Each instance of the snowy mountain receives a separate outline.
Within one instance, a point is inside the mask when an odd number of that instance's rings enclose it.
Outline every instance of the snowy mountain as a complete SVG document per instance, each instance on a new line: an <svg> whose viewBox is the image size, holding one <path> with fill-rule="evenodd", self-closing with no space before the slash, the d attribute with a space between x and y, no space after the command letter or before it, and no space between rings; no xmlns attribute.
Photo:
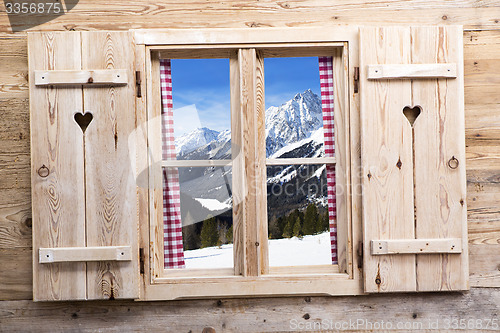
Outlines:
<svg viewBox="0 0 500 333"><path fill-rule="evenodd" d="M303 140L309 138L321 128L323 123L322 116L321 98L309 89L302 93L296 94L294 98L278 107L273 106L267 109L265 114L266 132L266 157L278 158L276 152L282 148L291 144L295 145L299 142L303 143ZM190 133L187 133L175 139L176 150L179 159L195 159L194 156L186 156L194 151L199 158L221 159L221 156L230 154L230 130L225 130L220 132L206 128L199 128ZM322 144L323 140L322 131L320 135L316 136L315 142Z"/></svg>
<svg viewBox="0 0 500 333"><path fill-rule="evenodd" d="M271 107L266 110L265 118L266 128L266 155L269 157L278 150L290 144L304 139L310 137L312 133L322 127L323 122L322 117L322 107L320 97L309 89L304 92L297 95L292 99L278 107Z"/></svg>
<svg viewBox="0 0 500 333"><path fill-rule="evenodd" d="M176 154L183 155L192 151L217 139L219 132L205 128L199 128L189 133L186 133L175 139Z"/></svg>
<svg viewBox="0 0 500 333"><path fill-rule="evenodd" d="M321 98L310 90L306 90L287 102L278 107L271 107L266 110L266 154L268 158L320 157L324 155ZM324 166L319 165L307 166L298 165L285 167L279 166L267 167L268 201L271 207L279 207L278 213L283 213L293 208L301 207L308 202L318 202L323 203L326 195L326 185L321 177L325 178ZM211 207L216 207L220 209L211 209L206 205L205 209L222 212L224 205L230 209L231 198L232 171L230 167L188 167L179 169L181 192L194 199L193 205L206 204L210 200L215 200L219 202L211 201ZM187 160L212 159L231 159L231 134L229 130L219 132L206 128L200 128L192 132L181 136L175 140L178 159ZM292 198L284 198L279 195L273 195L276 186L281 186L289 184L294 188L318 188L317 194L298 193ZM193 219L195 221L204 218L201 216ZM188 215L187 211L182 215Z"/></svg>

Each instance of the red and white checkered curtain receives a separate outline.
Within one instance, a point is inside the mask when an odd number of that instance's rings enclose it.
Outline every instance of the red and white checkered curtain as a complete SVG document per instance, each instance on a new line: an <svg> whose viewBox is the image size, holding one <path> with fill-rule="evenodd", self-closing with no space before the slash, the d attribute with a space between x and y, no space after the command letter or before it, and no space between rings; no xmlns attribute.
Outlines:
<svg viewBox="0 0 500 333"><path fill-rule="evenodd" d="M333 77L333 57L319 57L319 62L320 80L323 116L324 143L325 157L335 157L335 145L334 122L334 100ZM328 207L330 231L331 246L332 264L338 264L337 251L337 234L336 211L336 188L335 165L326 165L327 181Z"/></svg>
<svg viewBox="0 0 500 333"><path fill-rule="evenodd" d="M184 268L185 266L183 247L181 214L180 203L180 190L178 170L175 168L163 168L163 211L164 233L164 268ZM174 125L172 94L171 59L160 59L160 79L162 103L162 149L163 159L176 159L176 155L174 139Z"/></svg>

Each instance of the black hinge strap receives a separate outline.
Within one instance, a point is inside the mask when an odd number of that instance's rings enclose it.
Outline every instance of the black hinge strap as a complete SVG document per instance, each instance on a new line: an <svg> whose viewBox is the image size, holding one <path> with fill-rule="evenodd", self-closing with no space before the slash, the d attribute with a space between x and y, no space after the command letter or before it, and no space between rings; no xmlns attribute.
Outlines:
<svg viewBox="0 0 500 333"><path fill-rule="evenodd" d="M359 67L354 67L354 93L358 93L359 89Z"/></svg>
<svg viewBox="0 0 500 333"><path fill-rule="evenodd" d="M142 97L141 85L142 81L141 77L141 73L140 71L136 71L136 81L137 93L137 97L140 98Z"/></svg>

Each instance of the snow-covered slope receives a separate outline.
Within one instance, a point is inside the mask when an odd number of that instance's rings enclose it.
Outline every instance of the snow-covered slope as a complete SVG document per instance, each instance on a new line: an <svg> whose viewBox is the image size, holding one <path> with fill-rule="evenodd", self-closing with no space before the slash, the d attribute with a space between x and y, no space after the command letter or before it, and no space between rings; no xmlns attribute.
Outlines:
<svg viewBox="0 0 500 333"><path fill-rule="evenodd" d="M321 234L305 236L301 238L294 237L287 239L273 239L269 240L269 262L270 266L290 266L313 265L327 265L332 264L331 259L331 252L330 235L328 231ZM193 250L184 251L186 268L228 268L233 267L233 244L228 244L218 247L211 247Z"/></svg>

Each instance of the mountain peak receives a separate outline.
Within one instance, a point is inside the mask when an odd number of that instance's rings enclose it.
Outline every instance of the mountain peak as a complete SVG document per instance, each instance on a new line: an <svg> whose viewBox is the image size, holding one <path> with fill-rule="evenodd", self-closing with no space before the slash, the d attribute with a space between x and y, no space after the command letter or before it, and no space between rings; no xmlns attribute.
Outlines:
<svg viewBox="0 0 500 333"><path fill-rule="evenodd" d="M176 153L182 155L191 152L199 147L209 143L217 139L220 133L217 131L209 129L206 127L196 128L194 131L182 135L175 139Z"/></svg>
<svg viewBox="0 0 500 333"><path fill-rule="evenodd" d="M266 155L269 156L281 148L291 143L310 137L311 133L323 126L321 98L310 89L308 89L303 92L297 94L290 100L278 107L271 107L266 110L265 119L266 117Z"/></svg>

